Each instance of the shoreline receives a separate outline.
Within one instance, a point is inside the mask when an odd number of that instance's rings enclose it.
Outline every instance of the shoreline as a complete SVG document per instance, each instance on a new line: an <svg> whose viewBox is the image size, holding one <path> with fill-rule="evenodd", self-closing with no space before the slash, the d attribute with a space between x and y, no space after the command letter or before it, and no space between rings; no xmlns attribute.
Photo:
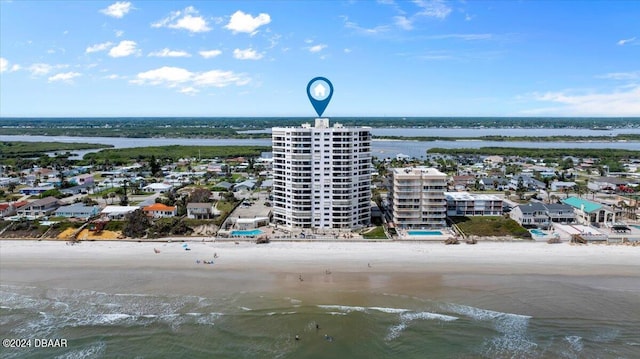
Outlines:
<svg viewBox="0 0 640 359"><path fill-rule="evenodd" d="M620 245L590 245L550 244L538 242L480 242L475 245L448 245L430 242L359 243L355 242L274 242L266 244L223 242L188 242L189 250L185 250L182 242L148 243L103 241L85 242L75 245L51 241L0 241L0 285L3 291L26 290L79 290L113 295L191 296L227 300L241 296L256 298L295 298L305 303L363 305L372 297L402 297L461 303L498 311L531 314L579 312L581 307L590 304L581 298L566 298L559 294L554 305L533 299L540 294L534 288L583 288L615 301L633 301L640 296L640 248ZM514 301L501 295L512 291L525 292ZM608 317L624 319L626 314L606 313Z"/></svg>

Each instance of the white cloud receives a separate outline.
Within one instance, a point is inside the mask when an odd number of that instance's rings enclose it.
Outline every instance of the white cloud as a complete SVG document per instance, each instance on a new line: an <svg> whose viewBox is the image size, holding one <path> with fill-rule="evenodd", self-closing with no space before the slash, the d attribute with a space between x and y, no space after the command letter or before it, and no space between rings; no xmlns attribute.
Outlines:
<svg viewBox="0 0 640 359"><path fill-rule="evenodd" d="M9 62L8 60L4 58L0 58L0 73L7 71L8 71L9 66Z"/></svg>
<svg viewBox="0 0 640 359"><path fill-rule="evenodd" d="M416 15L422 16L433 17L443 19L447 17L451 13L452 9L448 6L441 0L414 0L414 4L416 4L421 9Z"/></svg>
<svg viewBox="0 0 640 359"><path fill-rule="evenodd" d="M187 87L180 89L179 92L184 94L193 96L194 95L199 92L200 92L199 90L193 87Z"/></svg>
<svg viewBox="0 0 640 359"><path fill-rule="evenodd" d="M48 78L49 83L50 82L60 81L67 82L72 82L72 78L73 79L82 75L81 74L77 72L69 72L65 73L59 73L55 75Z"/></svg>
<svg viewBox="0 0 640 359"><path fill-rule="evenodd" d="M116 37L122 37L124 35L124 31L122 30L115 30L114 32Z"/></svg>
<svg viewBox="0 0 640 359"><path fill-rule="evenodd" d="M165 27L173 29L182 29L194 33L207 32L211 30L205 18L199 15L199 12L194 7L190 6L181 11L177 11L173 12L167 17L151 25L153 27L159 28L160 27Z"/></svg>
<svg viewBox="0 0 640 359"><path fill-rule="evenodd" d="M262 58L263 54L258 53L254 50L250 48L244 50L238 49L234 49L233 54L234 58L241 60L258 60Z"/></svg>
<svg viewBox="0 0 640 359"><path fill-rule="evenodd" d="M320 44L309 47L308 50L312 53L316 53L321 51L327 47L327 45L323 44Z"/></svg>
<svg viewBox="0 0 640 359"><path fill-rule="evenodd" d="M552 103L557 105L553 107L540 108L523 111L523 113L533 115L555 115L578 116L640 116L640 85L636 85L628 86L610 93L596 93L572 94L567 91L559 92L534 93L533 98L538 101Z"/></svg>
<svg viewBox="0 0 640 359"><path fill-rule="evenodd" d="M346 52L347 54L352 52L353 51L349 48L346 48L343 50L345 54Z"/></svg>
<svg viewBox="0 0 640 359"><path fill-rule="evenodd" d="M204 58L211 58L219 56L222 52L221 50L204 50L199 52L199 54Z"/></svg>
<svg viewBox="0 0 640 359"><path fill-rule="evenodd" d="M103 14L113 17L117 18L121 18L125 15L133 8L131 3L129 2L117 2L104 9L100 10Z"/></svg>
<svg viewBox="0 0 640 359"><path fill-rule="evenodd" d="M124 57L129 56L135 54L139 54L140 50L137 49L137 43L133 41L129 40L123 40L109 51L109 56L117 58L118 57Z"/></svg>
<svg viewBox="0 0 640 359"><path fill-rule="evenodd" d="M345 28L350 29L362 34L367 35L376 35L390 31L390 27L386 25L382 25L371 28L366 28L362 27L355 22L349 21L348 17L344 16L343 15L343 19Z"/></svg>
<svg viewBox="0 0 640 359"><path fill-rule="evenodd" d="M12 72L17 71L21 69L22 68L19 64L15 64L11 66L10 72Z"/></svg>
<svg viewBox="0 0 640 359"><path fill-rule="evenodd" d="M252 35L256 33L256 31L259 27L270 23L271 21L269 14L261 13L257 17L252 17L251 14L247 14L239 10L231 16L229 23L224 27L236 33L240 32L243 33L249 33Z"/></svg>
<svg viewBox="0 0 640 359"><path fill-rule="evenodd" d="M67 68L69 66L67 65L51 65L44 63L37 63L31 65L27 68L26 69L30 72L32 76L41 76L46 75L52 71L52 70L57 69Z"/></svg>
<svg viewBox="0 0 640 359"><path fill-rule="evenodd" d="M92 45L86 48L85 53L91 53L95 52L104 51L113 46L113 43L111 42L103 42L105 43L101 43L93 45Z"/></svg>
<svg viewBox="0 0 640 359"><path fill-rule="evenodd" d="M231 71L212 70L207 72L201 73L196 75L194 79L194 84L199 86L203 86L224 87L233 84L237 86L242 86L248 84L251 80L243 74L237 74Z"/></svg>
<svg viewBox="0 0 640 359"><path fill-rule="evenodd" d="M430 39L458 39L467 41L482 40L487 40L492 38L493 36L492 34L485 33L481 34L450 34L432 35L427 37Z"/></svg>
<svg viewBox="0 0 640 359"><path fill-rule="evenodd" d="M413 28L412 20L411 20L404 16L396 16L393 18L396 26L404 30L412 30Z"/></svg>
<svg viewBox="0 0 640 359"><path fill-rule="evenodd" d="M617 42L617 45L623 46L630 43L634 43L636 39L636 37L632 37L634 38L624 39L622 39Z"/></svg>
<svg viewBox="0 0 640 359"><path fill-rule="evenodd" d="M192 95L198 92L200 88L213 87L225 87L231 85L242 86L250 83L250 78L243 74L235 73L231 71L213 70L199 73L176 67L164 67L144 72L138 74L135 79L129 82L140 85L150 85L165 86L171 88L179 88L179 92Z"/></svg>
<svg viewBox="0 0 640 359"><path fill-rule="evenodd" d="M630 72L625 72L609 73L602 75L596 77L600 78L618 80L635 80L640 79L640 71L634 71Z"/></svg>
<svg viewBox="0 0 640 359"><path fill-rule="evenodd" d="M162 49L164 50L149 53L148 56L161 57L191 57L191 55L187 52L183 51L171 50L167 48Z"/></svg>

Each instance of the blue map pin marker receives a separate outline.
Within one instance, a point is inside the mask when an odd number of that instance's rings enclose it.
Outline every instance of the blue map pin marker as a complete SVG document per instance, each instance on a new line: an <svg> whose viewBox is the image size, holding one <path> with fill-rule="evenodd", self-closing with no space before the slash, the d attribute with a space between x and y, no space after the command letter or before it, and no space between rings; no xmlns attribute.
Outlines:
<svg viewBox="0 0 640 359"><path fill-rule="evenodd" d="M331 82L327 79L323 77L316 77L309 82L307 86L307 94L311 103L320 118L328 105L331 99L333 92L333 87Z"/></svg>

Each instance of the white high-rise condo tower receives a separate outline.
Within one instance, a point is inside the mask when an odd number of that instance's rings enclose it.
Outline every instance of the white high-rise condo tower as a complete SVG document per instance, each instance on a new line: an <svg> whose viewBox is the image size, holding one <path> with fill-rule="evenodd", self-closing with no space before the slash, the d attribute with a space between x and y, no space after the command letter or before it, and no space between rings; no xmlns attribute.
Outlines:
<svg viewBox="0 0 640 359"><path fill-rule="evenodd" d="M329 120L325 118L316 118L314 128L309 124L304 124L300 127L272 127L273 175L273 219L276 224L291 228L359 228L370 224L371 176L371 127L344 127L339 123L329 128Z"/></svg>

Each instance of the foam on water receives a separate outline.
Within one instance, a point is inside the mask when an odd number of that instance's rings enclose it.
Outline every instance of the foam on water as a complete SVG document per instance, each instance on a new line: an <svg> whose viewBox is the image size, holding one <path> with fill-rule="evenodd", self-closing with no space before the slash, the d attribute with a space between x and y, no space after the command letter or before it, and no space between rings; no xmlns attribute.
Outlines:
<svg viewBox="0 0 640 359"><path fill-rule="evenodd" d="M527 337L527 333L530 316L510 313L500 312L469 306L451 303L443 304L443 309L450 312L465 316L477 321L485 321L490 323L499 334L485 341L481 350L482 354L488 357L524 357L533 356L537 349L538 345Z"/></svg>
<svg viewBox="0 0 640 359"><path fill-rule="evenodd" d="M385 340L389 341L395 339L408 327L410 322L417 320L436 320L443 321L447 322L457 320L457 317L437 313L427 312L414 312L407 311L400 313L400 323L389 328L387 336L386 335Z"/></svg>
<svg viewBox="0 0 640 359"><path fill-rule="evenodd" d="M55 359L82 359L101 358L105 354L106 348L106 344L103 342L99 342L90 345L84 348L73 350L64 354L55 357Z"/></svg>

